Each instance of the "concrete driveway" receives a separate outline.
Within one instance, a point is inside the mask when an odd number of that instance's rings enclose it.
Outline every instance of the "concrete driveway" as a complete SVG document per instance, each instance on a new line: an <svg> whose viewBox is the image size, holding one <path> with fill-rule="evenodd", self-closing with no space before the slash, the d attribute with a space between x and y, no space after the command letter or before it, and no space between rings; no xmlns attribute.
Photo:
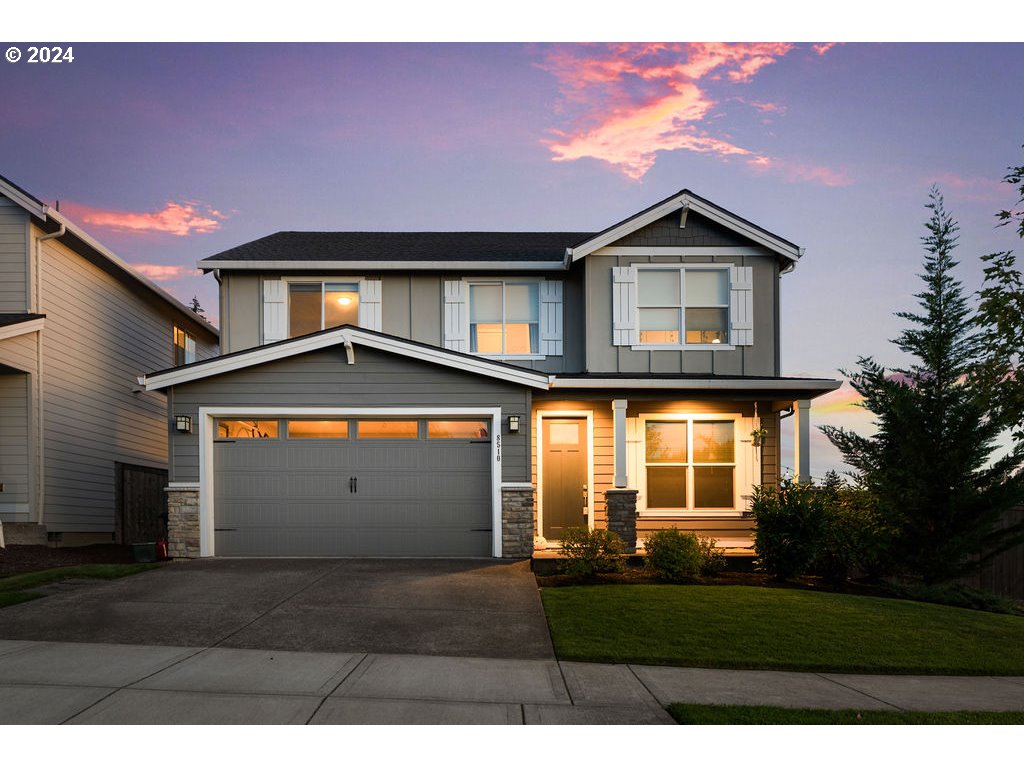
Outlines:
<svg viewBox="0 0 1024 768"><path fill-rule="evenodd" d="M414 654L519 659L554 659L552 645L529 563L486 560L396 559L383 560L249 559L213 559L169 564L159 569L112 582L85 581L62 584L47 598L5 608L0 616L0 639L345 653Z"/></svg>

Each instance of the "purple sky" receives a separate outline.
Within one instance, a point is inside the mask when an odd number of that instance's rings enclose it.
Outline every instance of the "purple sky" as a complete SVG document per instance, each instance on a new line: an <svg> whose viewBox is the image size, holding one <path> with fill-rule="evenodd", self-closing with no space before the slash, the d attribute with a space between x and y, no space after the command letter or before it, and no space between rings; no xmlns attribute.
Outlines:
<svg viewBox="0 0 1024 768"><path fill-rule="evenodd" d="M888 341L901 327L892 312L913 307L928 189L937 182L961 228L962 277L969 291L980 286L979 254L1018 246L1009 229L994 230L994 212L1014 203L1013 188L999 182L1008 165L1024 163L1024 91L1020 87L1024 44L579 45L455 44L128 45L75 44L73 64L0 64L0 173L61 209L113 250L187 302L194 293L216 321L216 283L191 271L199 258L282 229L443 230L599 230L685 187L807 248L805 258L783 281L783 373L834 376L863 353L889 364L902 362ZM869 421L841 395L814 411L814 421L865 427ZM819 435L812 454L814 475L838 465L838 457Z"/></svg>

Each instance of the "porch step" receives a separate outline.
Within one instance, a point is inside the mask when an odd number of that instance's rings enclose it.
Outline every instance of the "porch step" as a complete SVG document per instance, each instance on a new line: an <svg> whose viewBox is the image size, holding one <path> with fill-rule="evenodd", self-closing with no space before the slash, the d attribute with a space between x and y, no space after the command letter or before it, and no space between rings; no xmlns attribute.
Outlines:
<svg viewBox="0 0 1024 768"><path fill-rule="evenodd" d="M0 541L4 546L19 545L33 545L48 546L46 526L34 523L2 522L0 526Z"/></svg>

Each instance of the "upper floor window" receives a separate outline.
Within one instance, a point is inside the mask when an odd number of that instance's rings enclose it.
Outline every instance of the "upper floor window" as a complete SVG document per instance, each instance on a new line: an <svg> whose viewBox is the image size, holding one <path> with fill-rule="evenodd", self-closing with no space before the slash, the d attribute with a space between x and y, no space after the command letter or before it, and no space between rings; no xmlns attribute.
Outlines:
<svg viewBox="0 0 1024 768"><path fill-rule="evenodd" d="M178 366L196 362L196 345L194 337L185 331L175 326L173 330L174 358L174 365Z"/></svg>
<svg viewBox="0 0 1024 768"><path fill-rule="evenodd" d="M670 269L637 269L637 298L640 345L653 345L727 344L729 336L729 268L674 268Z"/></svg>
<svg viewBox="0 0 1024 768"><path fill-rule="evenodd" d="M489 281L469 284L469 318L470 352L478 354L507 356L526 355L537 355L540 351L540 322L539 289L538 282Z"/></svg>
<svg viewBox="0 0 1024 768"><path fill-rule="evenodd" d="M729 350L754 344L753 311L753 267L711 264L642 264L612 267L612 344L639 350Z"/></svg>
<svg viewBox="0 0 1024 768"><path fill-rule="evenodd" d="M295 337L345 324L358 325L359 307L359 283L327 282L288 282L288 337Z"/></svg>

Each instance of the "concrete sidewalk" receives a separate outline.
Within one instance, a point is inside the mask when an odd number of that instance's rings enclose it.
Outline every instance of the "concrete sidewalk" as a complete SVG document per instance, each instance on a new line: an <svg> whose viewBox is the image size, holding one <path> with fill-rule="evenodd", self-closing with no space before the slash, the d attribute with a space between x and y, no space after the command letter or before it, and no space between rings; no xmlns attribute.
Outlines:
<svg viewBox="0 0 1024 768"><path fill-rule="evenodd" d="M373 654L355 654L0 640L0 724L294 724L671 724L664 707L670 703L767 704L796 707L933 710L1024 710L1024 677L944 677L878 676L700 669L527 660Z"/></svg>

